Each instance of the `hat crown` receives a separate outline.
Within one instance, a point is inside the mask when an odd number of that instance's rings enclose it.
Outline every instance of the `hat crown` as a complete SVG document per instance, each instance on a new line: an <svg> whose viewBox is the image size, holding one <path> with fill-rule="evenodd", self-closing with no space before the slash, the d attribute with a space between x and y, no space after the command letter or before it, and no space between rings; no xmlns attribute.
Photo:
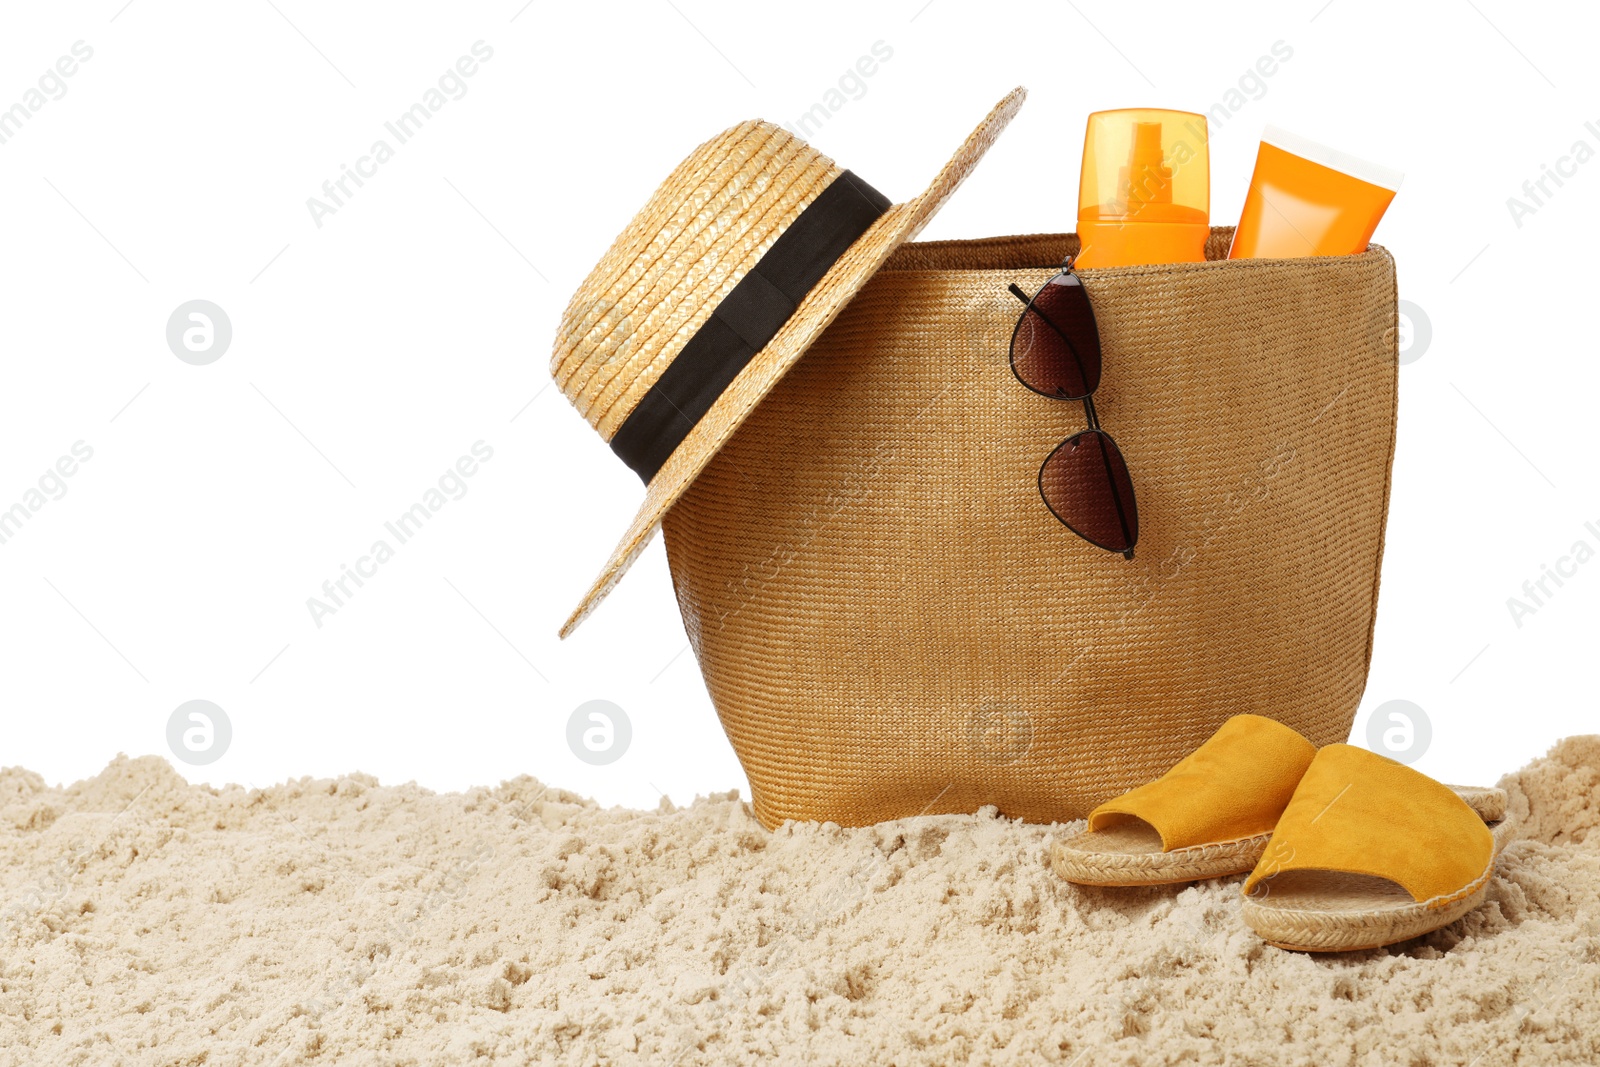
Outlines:
<svg viewBox="0 0 1600 1067"><path fill-rule="evenodd" d="M842 172L839 166L798 137L769 122L755 120L736 125L697 147L663 182L576 291L558 327L551 364L552 378L587 421L608 441L711 313L804 209Z"/></svg>

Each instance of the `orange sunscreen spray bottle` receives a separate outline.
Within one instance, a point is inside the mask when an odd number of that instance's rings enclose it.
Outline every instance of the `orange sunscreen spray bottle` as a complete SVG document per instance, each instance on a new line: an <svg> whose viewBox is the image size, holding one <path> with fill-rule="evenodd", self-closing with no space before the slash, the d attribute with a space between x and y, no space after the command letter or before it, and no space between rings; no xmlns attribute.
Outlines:
<svg viewBox="0 0 1600 1067"><path fill-rule="evenodd" d="M1265 131L1242 214L1228 258L1288 258L1353 254L1365 251L1375 229L1402 182L1403 174L1270 126Z"/></svg>
<svg viewBox="0 0 1600 1067"><path fill-rule="evenodd" d="M1194 113L1156 109L1126 109L1092 113L1088 120L1081 176L1077 224L1081 247L1074 266L1092 268L1159 263L1203 261L1209 226L1209 149L1205 116Z"/></svg>

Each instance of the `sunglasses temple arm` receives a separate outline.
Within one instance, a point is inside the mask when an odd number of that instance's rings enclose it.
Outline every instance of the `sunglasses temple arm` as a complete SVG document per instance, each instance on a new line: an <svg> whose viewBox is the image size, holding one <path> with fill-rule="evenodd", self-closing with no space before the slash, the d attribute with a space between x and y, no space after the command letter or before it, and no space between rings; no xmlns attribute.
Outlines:
<svg viewBox="0 0 1600 1067"><path fill-rule="evenodd" d="M1016 283L1010 283L1007 290L1011 293L1025 305L1031 304L1031 300L1026 294Z"/></svg>

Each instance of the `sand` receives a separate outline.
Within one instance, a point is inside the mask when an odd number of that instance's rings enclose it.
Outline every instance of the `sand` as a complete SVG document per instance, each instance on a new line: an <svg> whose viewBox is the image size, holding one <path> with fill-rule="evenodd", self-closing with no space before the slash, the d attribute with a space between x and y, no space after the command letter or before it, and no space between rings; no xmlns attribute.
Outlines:
<svg viewBox="0 0 1600 1067"><path fill-rule="evenodd" d="M1329 958L1288 953L1261 944L1240 922L1236 879L1158 890L1079 890L1047 870L1046 844L1067 828L1014 824L990 810L851 829L809 824L764 831L734 793L646 812L606 808L528 778L454 795L380 783L362 774L257 789L190 787L160 758L116 759L97 777L60 789L19 768L0 775L0 1065L112 1065L600 1063L954 1063L1419 1065L1600 1064L1600 737L1578 737L1505 780L1523 835L1506 850L1488 905L1443 931L1396 947Z"/></svg>

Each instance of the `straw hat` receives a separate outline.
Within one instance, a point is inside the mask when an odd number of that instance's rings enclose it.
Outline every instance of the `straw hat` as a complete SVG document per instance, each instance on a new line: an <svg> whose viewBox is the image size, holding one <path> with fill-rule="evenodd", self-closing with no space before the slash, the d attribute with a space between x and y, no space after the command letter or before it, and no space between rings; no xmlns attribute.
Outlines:
<svg viewBox="0 0 1600 1067"><path fill-rule="evenodd" d="M898 205L781 127L759 120L737 125L701 145L665 180L574 294L557 332L551 364L552 377L580 413L647 485L645 500L595 582L560 632L566 638L611 590L659 529L662 518L749 414L897 247L915 236L978 162L1023 103L1025 89L1008 94L978 126L921 195Z"/></svg>

